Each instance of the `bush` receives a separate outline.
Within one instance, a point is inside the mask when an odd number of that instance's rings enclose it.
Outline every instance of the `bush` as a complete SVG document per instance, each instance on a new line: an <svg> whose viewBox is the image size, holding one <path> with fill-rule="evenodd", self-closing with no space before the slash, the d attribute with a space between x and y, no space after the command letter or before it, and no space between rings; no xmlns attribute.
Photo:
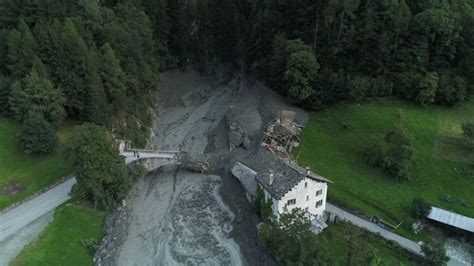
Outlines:
<svg viewBox="0 0 474 266"><path fill-rule="evenodd" d="M10 92L11 83L12 83L11 79L0 74L0 114L8 114L10 110L8 99Z"/></svg>
<svg viewBox="0 0 474 266"><path fill-rule="evenodd" d="M256 197L253 204L254 209L259 217L263 220L267 219L268 218L272 215L272 201L270 198L266 199L265 196L264 192L260 185L257 184L256 195Z"/></svg>
<svg viewBox="0 0 474 266"><path fill-rule="evenodd" d="M397 87L396 91L398 95L409 100L415 101L417 103L423 105L427 105L433 103L438 89L439 78L437 72L431 72L424 74L419 73L410 71L400 73L397 77Z"/></svg>
<svg viewBox="0 0 474 266"><path fill-rule="evenodd" d="M372 80L371 89L370 95L373 97L384 97L392 95L393 91L393 83L389 80L387 79L383 76L378 76Z"/></svg>
<svg viewBox="0 0 474 266"><path fill-rule="evenodd" d="M414 216L419 219L424 218L428 216L431 210L431 205L427 202L424 200L420 198L415 198L412 202L412 211Z"/></svg>
<svg viewBox="0 0 474 266"><path fill-rule="evenodd" d="M27 119L24 121L22 129L20 133L20 145L23 149L26 154L47 154L55 150L58 140L56 133L53 126L45 120L42 116L38 114L33 114L31 112Z"/></svg>
<svg viewBox="0 0 474 266"><path fill-rule="evenodd" d="M354 128L352 123L350 122L344 122L343 125L343 129L348 130L352 130Z"/></svg>
<svg viewBox="0 0 474 266"><path fill-rule="evenodd" d="M393 89L393 83L386 79L382 76L378 76L374 78L363 76L365 77L356 76L349 81L348 88L349 89L348 93L348 97L353 100L360 101L366 98L371 97L382 97L391 96Z"/></svg>
<svg viewBox="0 0 474 266"><path fill-rule="evenodd" d="M368 77L355 77L350 80L349 84L349 88L348 97L352 100L359 101L364 100L367 96L368 98L370 87L371 87L370 80Z"/></svg>
<svg viewBox="0 0 474 266"><path fill-rule="evenodd" d="M436 94L438 87L438 83L439 79L437 73L435 72L430 72L432 73L427 73L418 83L418 94L415 100L418 103L425 106L434 102Z"/></svg>
<svg viewBox="0 0 474 266"><path fill-rule="evenodd" d="M299 208L295 208L290 211L284 211L272 225L263 224L260 229L258 234L258 238L261 244L272 254L279 257L282 265L307 265L322 264L323 256L316 246L316 237L310 229L310 220L307 213Z"/></svg>
<svg viewBox="0 0 474 266"><path fill-rule="evenodd" d="M82 239L80 240L80 244L85 248L90 256L94 256L95 251L100 247L100 246L97 240L93 238L85 238L87 239Z"/></svg>
<svg viewBox="0 0 474 266"><path fill-rule="evenodd" d="M412 147L412 138L405 129L398 125L397 124L393 132L388 133L383 140L374 139L373 144L365 151L365 157L368 164L374 167L380 167L387 173L399 179L410 179L410 172L414 159L414 153Z"/></svg>
<svg viewBox="0 0 474 266"><path fill-rule="evenodd" d="M462 132L464 143L466 147L472 150L474 150L474 123L467 122L462 124Z"/></svg>
<svg viewBox="0 0 474 266"><path fill-rule="evenodd" d="M440 75L440 77L438 90L436 94L436 103L444 105L453 106L465 100L467 96L466 84L465 80L461 77L457 76L451 76L447 74Z"/></svg>
<svg viewBox="0 0 474 266"><path fill-rule="evenodd" d="M368 164L374 167L380 167L382 166L385 159L385 145L383 141L379 139L375 138L374 138L371 143L365 154L365 157Z"/></svg>
<svg viewBox="0 0 474 266"><path fill-rule="evenodd" d="M425 259L428 265L438 266L439 265L446 265L450 258L446 256L446 251L442 243L432 240L428 240L426 243L422 244L421 248L423 253L425 254Z"/></svg>

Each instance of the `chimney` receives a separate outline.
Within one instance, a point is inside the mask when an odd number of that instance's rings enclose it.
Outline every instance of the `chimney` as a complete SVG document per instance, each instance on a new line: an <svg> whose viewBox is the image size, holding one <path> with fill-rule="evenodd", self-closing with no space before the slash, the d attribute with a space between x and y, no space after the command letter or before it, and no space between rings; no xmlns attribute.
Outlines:
<svg viewBox="0 0 474 266"><path fill-rule="evenodd" d="M274 175L275 174L271 173L269 175L269 185L272 185L274 177Z"/></svg>

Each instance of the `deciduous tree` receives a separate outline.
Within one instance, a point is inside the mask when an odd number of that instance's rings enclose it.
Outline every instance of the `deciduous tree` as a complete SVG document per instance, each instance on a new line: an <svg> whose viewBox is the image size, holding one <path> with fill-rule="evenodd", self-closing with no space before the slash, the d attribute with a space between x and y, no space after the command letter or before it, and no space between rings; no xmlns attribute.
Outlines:
<svg viewBox="0 0 474 266"><path fill-rule="evenodd" d="M77 180L77 184L73 189L72 194L75 199L84 199L92 201L95 207L106 208L111 208L126 196L133 183L133 180L128 171L124 159L119 154L118 149L115 145L112 137L105 128L93 124L85 123L76 129L67 143L65 150L65 155L69 162L74 166Z"/></svg>

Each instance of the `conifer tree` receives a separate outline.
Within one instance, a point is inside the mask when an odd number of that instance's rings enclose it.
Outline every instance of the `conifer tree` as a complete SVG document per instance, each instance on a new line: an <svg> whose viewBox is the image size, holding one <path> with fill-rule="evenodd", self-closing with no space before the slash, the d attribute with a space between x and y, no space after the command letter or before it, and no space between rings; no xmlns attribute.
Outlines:
<svg viewBox="0 0 474 266"><path fill-rule="evenodd" d="M9 70L12 77L16 79L23 78L30 70L32 66L32 60L36 55L37 44L35 39L28 26L24 20L20 19L18 26L18 29L13 29L10 33L8 37L7 43L8 47L7 60L7 67Z"/></svg>
<svg viewBox="0 0 474 266"><path fill-rule="evenodd" d="M114 107L115 111L122 111L125 109L126 101L125 75L122 70L120 63L116 58L113 49L108 42L101 47L100 52L100 67L99 69L107 99Z"/></svg>
<svg viewBox="0 0 474 266"><path fill-rule="evenodd" d="M107 101L106 95L99 71L99 65L101 64L98 52L94 45L90 50L89 55L87 62L87 91L86 112L87 120L99 125L108 126L110 125L111 117L112 116L111 111L110 105Z"/></svg>
<svg viewBox="0 0 474 266"><path fill-rule="evenodd" d="M58 138L55 131L53 126L48 122L44 118L40 113L36 113L35 111L31 111L27 116L26 120L23 123L22 129L19 138L20 138L19 142L21 146L26 154L47 154L53 151L56 147L58 142Z"/></svg>
<svg viewBox="0 0 474 266"><path fill-rule="evenodd" d="M41 63L38 63L38 69L34 68L31 71L25 79L21 81L15 81L12 86L9 98L9 104L12 112L15 118L20 121L24 121L28 116L32 112L39 114L49 123L51 123L54 127L58 127L63 121L65 114L63 106L64 100L60 90L56 88L50 80L45 77L40 75L44 70L40 69Z"/></svg>
<svg viewBox="0 0 474 266"><path fill-rule="evenodd" d="M67 18L64 23L63 31L61 37L61 48L59 57L57 60L57 66L55 76L55 81L57 85L62 91L66 99L65 105L68 115L82 118L86 117L84 111L87 94L87 84L86 61L88 57L88 49L75 24L82 22L69 18Z"/></svg>

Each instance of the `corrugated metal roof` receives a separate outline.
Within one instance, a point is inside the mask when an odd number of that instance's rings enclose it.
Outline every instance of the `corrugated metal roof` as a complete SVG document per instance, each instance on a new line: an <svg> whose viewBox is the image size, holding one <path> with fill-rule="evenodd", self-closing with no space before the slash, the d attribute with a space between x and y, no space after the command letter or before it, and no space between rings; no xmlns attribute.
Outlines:
<svg viewBox="0 0 474 266"><path fill-rule="evenodd" d="M428 214L428 218L445 224L465 230L470 232L474 232L474 219L442 209L436 207L432 207L429 216Z"/></svg>

